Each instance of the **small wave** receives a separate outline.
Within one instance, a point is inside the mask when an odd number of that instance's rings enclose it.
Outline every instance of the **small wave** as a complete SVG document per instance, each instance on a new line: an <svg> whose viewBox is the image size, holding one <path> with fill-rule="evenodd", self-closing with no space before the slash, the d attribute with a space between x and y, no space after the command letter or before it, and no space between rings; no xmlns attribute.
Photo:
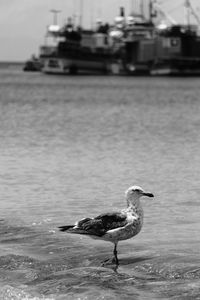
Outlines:
<svg viewBox="0 0 200 300"><path fill-rule="evenodd" d="M5 244L12 243L17 242L15 243L27 242L31 239L33 239L37 234L31 227L25 226L22 225L17 223L17 221L12 224L10 224L5 220L0 220L1 225L0 228L0 242Z"/></svg>
<svg viewBox="0 0 200 300"><path fill-rule="evenodd" d="M17 288L7 285L1 288L0 287L1 300L55 300L55 298L49 297L48 298L43 296L35 296L28 293L23 289Z"/></svg>
<svg viewBox="0 0 200 300"><path fill-rule="evenodd" d="M23 256L11 254L10 255L2 256L0 256L0 269L15 270L23 267L29 268L33 266L34 265L38 264L38 261L32 258L25 256Z"/></svg>
<svg viewBox="0 0 200 300"><path fill-rule="evenodd" d="M147 263L136 266L136 270L156 277L161 280L188 280L199 279L200 277L200 266L198 262L199 261L194 262L190 261L190 262L183 261L177 258L176 260L168 261L154 261L151 263Z"/></svg>

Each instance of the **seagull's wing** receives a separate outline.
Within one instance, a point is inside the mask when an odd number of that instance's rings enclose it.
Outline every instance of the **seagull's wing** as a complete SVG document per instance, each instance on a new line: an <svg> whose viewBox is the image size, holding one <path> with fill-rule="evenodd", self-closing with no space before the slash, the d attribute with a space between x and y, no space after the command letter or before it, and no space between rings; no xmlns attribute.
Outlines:
<svg viewBox="0 0 200 300"><path fill-rule="evenodd" d="M118 228L126 226L128 222L126 214L121 213L117 212L119 213L112 213L102 214L98 216L95 218L87 218L83 219L76 223L73 227L71 226L62 226L60 230L63 231L67 231L72 233L76 233L83 234L99 236L100 237L104 235L107 231Z"/></svg>
<svg viewBox="0 0 200 300"><path fill-rule="evenodd" d="M104 233L105 234L108 230L115 229L121 227L123 227L128 224L127 215L121 212L116 212L118 213L110 213L102 214L96 217L94 220L101 223Z"/></svg>

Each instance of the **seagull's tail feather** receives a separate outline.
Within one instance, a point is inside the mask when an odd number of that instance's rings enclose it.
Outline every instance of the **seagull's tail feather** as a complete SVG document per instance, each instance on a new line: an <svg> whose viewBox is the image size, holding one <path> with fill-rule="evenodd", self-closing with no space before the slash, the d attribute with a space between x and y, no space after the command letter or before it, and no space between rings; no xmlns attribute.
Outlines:
<svg viewBox="0 0 200 300"><path fill-rule="evenodd" d="M67 226L62 226L58 227L60 231L65 232L63 231L68 231L74 227L74 225L65 225Z"/></svg>

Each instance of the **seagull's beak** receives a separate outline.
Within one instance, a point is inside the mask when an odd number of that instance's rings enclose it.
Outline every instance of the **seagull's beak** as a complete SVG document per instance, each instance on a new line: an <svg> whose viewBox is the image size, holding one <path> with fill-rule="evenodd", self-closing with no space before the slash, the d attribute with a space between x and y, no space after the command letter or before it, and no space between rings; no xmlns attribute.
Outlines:
<svg viewBox="0 0 200 300"><path fill-rule="evenodd" d="M143 196L152 197L153 197L155 196L151 193L145 193L144 191Z"/></svg>

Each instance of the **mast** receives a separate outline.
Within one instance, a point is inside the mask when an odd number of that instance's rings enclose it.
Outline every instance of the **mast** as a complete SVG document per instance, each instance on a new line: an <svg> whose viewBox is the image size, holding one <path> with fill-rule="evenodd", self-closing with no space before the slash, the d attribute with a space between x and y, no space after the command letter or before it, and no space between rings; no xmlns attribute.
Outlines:
<svg viewBox="0 0 200 300"><path fill-rule="evenodd" d="M153 18L156 17L157 13L154 9L154 5L156 4L156 0L149 0L149 22L152 23L153 23Z"/></svg>
<svg viewBox="0 0 200 300"><path fill-rule="evenodd" d="M153 11L153 5L152 0L149 0L149 19L150 23L152 23Z"/></svg>
<svg viewBox="0 0 200 300"><path fill-rule="evenodd" d="M102 8L100 0L99 3L97 7L97 15L100 20L102 19ZM93 1L94 0L92 0L92 1Z"/></svg>
<svg viewBox="0 0 200 300"><path fill-rule="evenodd" d="M90 11L90 21L91 25L90 23L91 27L92 29L94 24L93 16L94 12L93 9L94 11L93 2L92 0Z"/></svg>
<svg viewBox="0 0 200 300"><path fill-rule="evenodd" d="M138 0L140 1L134 0L130 0L130 13L133 15L140 16L144 17L144 3L143 1L145 0Z"/></svg>
<svg viewBox="0 0 200 300"><path fill-rule="evenodd" d="M83 19L83 0L80 0L80 13L79 26L82 27Z"/></svg>
<svg viewBox="0 0 200 300"><path fill-rule="evenodd" d="M190 9L192 14L196 20L196 22L198 23L198 27L200 24L200 19L198 15L195 11L191 4L190 5Z"/></svg>
<svg viewBox="0 0 200 300"><path fill-rule="evenodd" d="M73 3L73 24L76 25L77 13L77 5L76 0L74 0Z"/></svg>
<svg viewBox="0 0 200 300"><path fill-rule="evenodd" d="M133 1L135 0L130 0L131 14L134 12L134 6Z"/></svg>
<svg viewBox="0 0 200 300"><path fill-rule="evenodd" d="M143 19L144 17L144 4L143 0L141 0L140 3L140 12Z"/></svg>
<svg viewBox="0 0 200 300"><path fill-rule="evenodd" d="M54 42L56 42L57 35L59 30L58 21L58 15L61 11L60 10L52 9L51 8L50 12L53 13L53 25L50 25L48 28L47 32L49 32L53 37Z"/></svg>
<svg viewBox="0 0 200 300"><path fill-rule="evenodd" d="M190 4L189 0L185 0L184 6L185 16L185 22L188 27L190 26Z"/></svg>
<svg viewBox="0 0 200 300"><path fill-rule="evenodd" d="M139 6L138 1L134 0L130 0L131 14L135 15L139 13Z"/></svg>
<svg viewBox="0 0 200 300"><path fill-rule="evenodd" d="M190 27L191 23L191 19L190 18L191 14L193 15L195 19L199 26L200 24L200 19L198 15L192 5L190 1L191 0L185 0L184 6L185 14L185 22L188 27Z"/></svg>
<svg viewBox="0 0 200 300"><path fill-rule="evenodd" d="M60 10L52 9L49 11L53 13L53 25L57 25L58 21L58 15L61 11Z"/></svg>

